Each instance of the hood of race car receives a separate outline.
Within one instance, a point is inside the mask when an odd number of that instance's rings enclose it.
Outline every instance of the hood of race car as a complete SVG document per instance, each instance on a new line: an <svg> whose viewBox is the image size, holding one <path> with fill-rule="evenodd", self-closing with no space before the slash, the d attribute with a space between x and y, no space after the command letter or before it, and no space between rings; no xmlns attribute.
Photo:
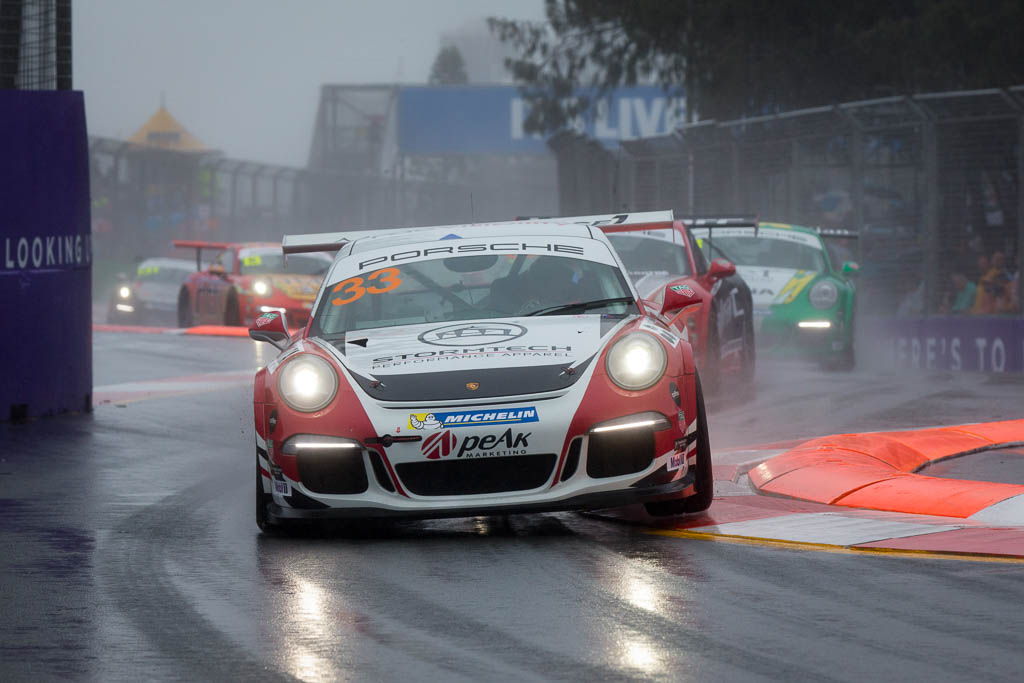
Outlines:
<svg viewBox="0 0 1024 683"><path fill-rule="evenodd" d="M760 308L766 308L774 304L786 304L792 302L811 283L818 277L819 273L815 271L807 271L788 268L783 268L756 266L737 266L737 271L748 285L751 291L754 306Z"/></svg>
<svg viewBox="0 0 1024 683"><path fill-rule="evenodd" d="M352 376L371 397L385 401L474 399L540 393L567 388L576 382L606 340L604 336L620 319L604 319L599 315L577 315L494 319L388 327L347 333L344 339L330 341L341 354Z"/></svg>
<svg viewBox="0 0 1024 683"><path fill-rule="evenodd" d="M268 280L274 289L278 290L290 298L303 301L314 301L322 279L322 277L314 275L290 274L274 274L261 277Z"/></svg>

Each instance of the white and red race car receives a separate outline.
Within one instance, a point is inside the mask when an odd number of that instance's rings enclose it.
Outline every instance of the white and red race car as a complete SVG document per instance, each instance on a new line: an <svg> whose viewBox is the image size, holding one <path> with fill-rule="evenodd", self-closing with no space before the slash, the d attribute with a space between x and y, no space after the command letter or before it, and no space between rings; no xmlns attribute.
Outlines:
<svg viewBox="0 0 1024 683"><path fill-rule="evenodd" d="M665 316L700 302L692 289L668 286L659 305L639 298L618 256L598 226L602 217L588 217L285 237L283 252L337 251L305 329L290 332L281 313L270 312L255 320L249 336L276 344L283 352L255 376L254 410L257 447L256 520L261 529L299 519L435 517L607 508L642 502L653 516L706 510L713 494L710 449L702 395L690 344L667 326ZM618 223L672 227L671 211L617 216Z"/></svg>

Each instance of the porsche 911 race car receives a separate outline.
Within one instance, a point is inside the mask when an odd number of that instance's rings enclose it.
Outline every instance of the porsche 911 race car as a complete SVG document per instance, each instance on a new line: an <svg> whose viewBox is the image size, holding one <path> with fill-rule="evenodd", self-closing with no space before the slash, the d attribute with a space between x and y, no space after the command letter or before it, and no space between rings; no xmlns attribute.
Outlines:
<svg viewBox="0 0 1024 683"><path fill-rule="evenodd" d="M659 304L666 287L690 287L696 294L700 303L669 317L669 323L680 333L686 335L693 348L706 388L749 383L754 376L756 356L751 292L744 280L736 274L736 267L726 259L716 258L709 262L695 245L683 220L675 220L670 228L652 230L611 223L601 226L623 261L640 294Z"/></svg>
<svg viewBox="0 0 1024 683"><path fill-rule="evenodd" d="M177 302L179 328L201 324L249 325L264 312L286 312L294 324L305 325L309 318L314 298L324 275L331 264L330 258L322 254L305 254L285 260L279 245L271 243L226 243L178 240L173 242L175 247L196 249L196 270L180 287ZM203 250L215 252L206 268L199 266Z"/></svg>
<svg viewBox="0 0 1024 683"><path fill-rule="evenodd" d="M849 369L855 362L853 340L856 290L850 278L857 270L857 263L847 261L837 270L833 266L820 231L795 225L775 223L761 223L757 226L692 227L692 231L706 256L727 258L735 263L737 271L749 285L753 295L755 325L759 346L771 352L803 355L819 360L825 368Z"/></svg>
<svg viewBox="0 0 1024 683"><path fill-rule="evenodd" d="M283 252L338 251L316 301L308 328L293 334L283 313L265 313L250 327L250 337L276 344L283 352L256 375L253 393L257 448L256 519L261 529L295 520L338 518L440 517L616 507L643 502L651 514L666 515L707 509L712 495L710 449L702 395L690 345L664 323L662 317L699 302L696 292L666 288L659 308L638 296L608 238L588 220L560 219L285 237ZM625 216L623 223L671 229L671 211Z"/></svg>
<svg viewBox="0 0 1024 683"><path fill-rule="evenodd" d="M108 308L107 323L141 324L173 321L176 311L177 296L182 283L188 278L194 267L188 260L168 258L149 258L138 263L134 277L122 276L110 297Z"/></svg>

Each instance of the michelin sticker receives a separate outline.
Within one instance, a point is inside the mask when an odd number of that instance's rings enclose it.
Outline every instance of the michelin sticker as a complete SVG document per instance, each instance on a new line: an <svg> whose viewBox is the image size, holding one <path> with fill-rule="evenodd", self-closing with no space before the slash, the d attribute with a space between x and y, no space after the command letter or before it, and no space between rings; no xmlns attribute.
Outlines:
<svg viewBox="0 0 1024 683"><path fill-rule="evenodd" d="M655 324L650 320L645 318L640 325L640 329L647 331L660 337L674 348L678 346L679 338L676 334L666 329Z"/></svg>
<svg viewBox="0 0 1024 683"><path fill-rule="evenodd" d="M489 410L417 413L409 415L408 427L415 430L426 430L457 427L516 424L535 422L539 420L535 406L511 410Z"/></svg>

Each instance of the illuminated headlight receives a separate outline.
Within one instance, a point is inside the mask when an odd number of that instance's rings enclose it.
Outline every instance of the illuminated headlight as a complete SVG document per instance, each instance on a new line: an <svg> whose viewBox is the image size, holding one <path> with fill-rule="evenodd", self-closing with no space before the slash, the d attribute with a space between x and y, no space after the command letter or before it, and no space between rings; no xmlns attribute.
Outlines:
<svg viewBox="0 0 1024 683"><path fill-rule="evenodd" d="M831 322L827 320L809 320L807 321L798 321L798 327L802 329L831 329Z"/></svg>
<svg viewBox="0 0 1024 683"><path fill-rule="evenodd" d="M645 428L655 431L660 431L669 428L671 425L668 419L660 413L652 411L623 417L604 422L591 428L590 433L599 433L632 429Z"/></svg>
<svg viewBox="0 0 1024 683"><path fill-rule="evenodd" d="M263 280L256 280L253 284L253 290L256 295L261 296L266 296L271 292L271 287L269 283Z"/></svg>
<svg viewBox="0 0 1024 683"><path fill-rule="evenodd" d="M835 305L838 298L838 290L834 283L828 280L819 280L811 289L809 294L810 302L815 308L822 309L828 309Z"/></svg>
<svg viewBox="0 0 1024 683"><path fill-rule="evenodd" d="M278 389L283 400L293 409L304 412L314 412L327 406L333 399L337 391L338 381L337 375L329 363L316 355L308 354L301 354L288 361L278 376Z"/></svg>
<svg viewBox="0 0 1024 683"><path fill-rule="evenodd" d="M606 367L609 377L621 388L632 391L640 390L650 387L661 379L666 368L667 356L660 342L650 334L635 332L626 335L613 344L606 356Z"/></svg>
<svg viewBox="0 0 1024 683"><path fill-rule="evenodd" d="M126 299L130 298L131 294L131 289L127 286L121 286L118 290L118 296L122 299Z"/></svg>
<svg viewBox="0 0 1024 683"><path fill-rule="evenodd" d="M302 434L291 437L282 445L281 452L287 455L297 455L304 452L332 453L355 452L362 447L359 442L349 439L327 436Z"/></svg>

